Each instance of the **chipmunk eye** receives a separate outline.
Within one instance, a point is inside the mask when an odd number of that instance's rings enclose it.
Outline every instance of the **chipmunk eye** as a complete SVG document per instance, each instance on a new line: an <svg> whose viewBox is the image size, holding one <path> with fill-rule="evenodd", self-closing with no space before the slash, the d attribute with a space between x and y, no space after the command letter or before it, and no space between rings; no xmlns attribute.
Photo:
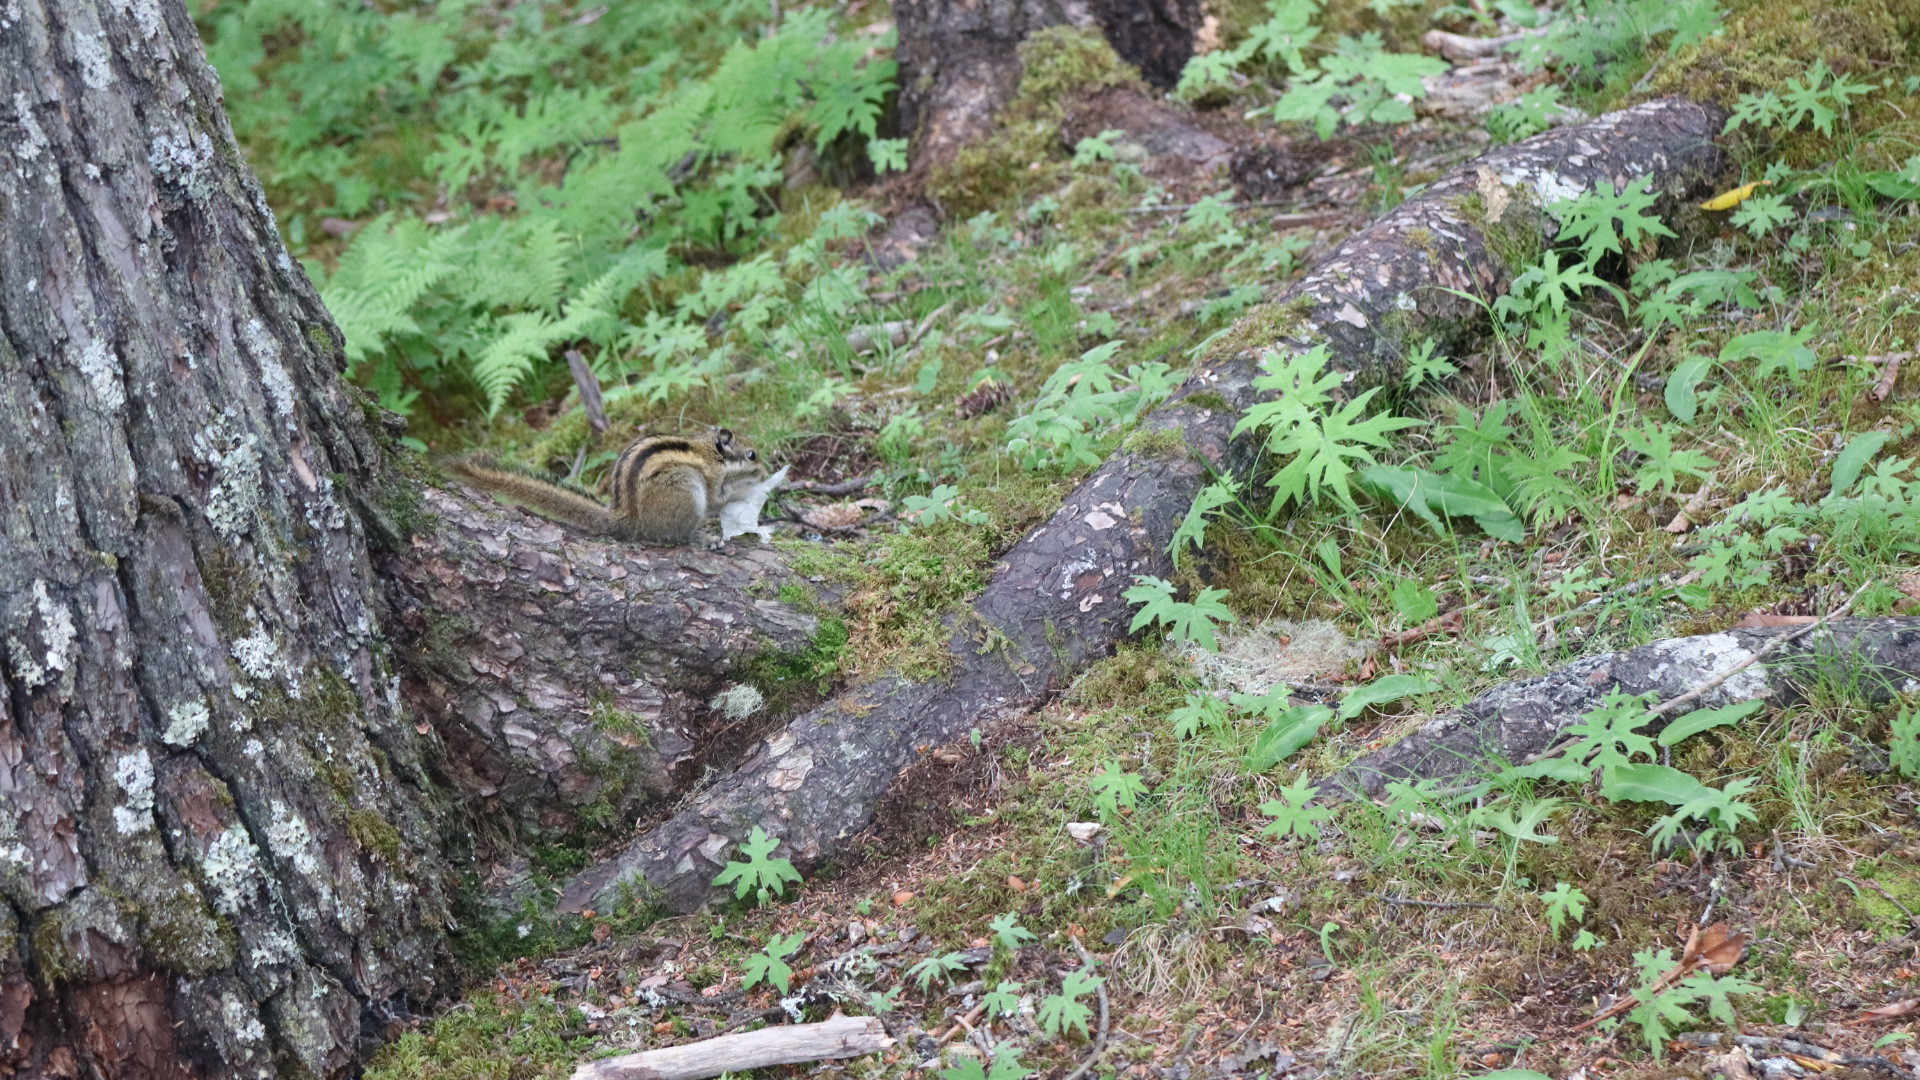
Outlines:
<svg viewBox="0 0 1920 1080"><path fill-rule="evenodd" d="M757 451L749 450L745 455L748 460L757 460Z"/></svg>

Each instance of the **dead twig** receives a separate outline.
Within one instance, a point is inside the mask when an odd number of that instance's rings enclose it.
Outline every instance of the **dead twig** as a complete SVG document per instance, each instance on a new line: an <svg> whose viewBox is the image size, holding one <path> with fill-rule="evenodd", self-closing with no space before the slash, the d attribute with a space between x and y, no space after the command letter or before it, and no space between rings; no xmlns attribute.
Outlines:
<svg viewBox="0 0 1920 1080"><path fill-rule="evenodd" d="M1464 627L1464 608L1459 608L1427 621L1420 626L1406 631L1384 635L1380 640L1381 647L1391 649L1413 644L1428 637L1444 634L1459 633Z"/></svg>
<svg viewBox="0 0 1920 1080"><path fill-rule="evenodd" d="M985 1002L977 1005L963 1017L956 1017L954 1023L950 1025L941 1033L935 1036L936 1042L943 1045L965 1030L971 1030L971 1026L978 1021L985 1011Z"/></svg>
<svg viewBox="0 0 1920 1080"><path fill-rule="evenodd" d="M1108 994L1103 981L1096 989L1099 1005L1099 1028L1092 1051L1082 1064L1066 1076L1062 1080L1080 1080L1092 1070L1103 1054L1108 1040L1110 1015ZM1091 970L1096 966L1094 960L1076 936L1069 935L1069 939L1087 969Z"/></svg>
<svg viewBox="0 0 1920 1080"><path fill-rule="evenodd" d="M1817 621L1797 630L1782 634L1770 640L1746 659L1727 668L1688 692L1679 695L1649 710L1654 716L1667 715L1697 700L1709 691L1717 688L1738 673L1754 665L1783 646L1804 636L1828 622L1845 614L1873 583L1870 579L1838 607L1820 617Z"/></svg>
<svg viewBox="0 0 1920 1080"><path fill-rule="evenodd" d="M1892 393L1897 382L1903 362L1913 357L1913 352L1899 352L1885 355L1868 356L1861 358L1870 363L1882 363L1882 375L1869 390L1866 395L1875 402L1884 402Z"/></svg>
<svg viewBox="0 0 1920 1080"><path fill-rule="evenodd" d="M802 481L788 486L783 490L804 492L829 496L839 496L849 494L863 489L874 482L874 477L862 476L830 484L813 481Z"/></svg>
<svg viewBox="0 0 1920 1080"><path fill-rule="evenodd" d="M1362 895L1395 905L1410 906L1438 909L1482 909L1500 911L1508 910L1502 905L1488 902L1452 901L1433 901L1390 896L1382 893L1367 893Z"/></svg>
<svg viewBox="0 0 1920 1080"><path fill-rule="evenodd" d="M1876 891L1906 917L1910 926L1909 935L1920 935L1920 916L1907 907L1880 883L1868 878L1864 884ZM1862 884L1844 876L1836 875L1836 880L1849 884L1858 890Z"/></svg>

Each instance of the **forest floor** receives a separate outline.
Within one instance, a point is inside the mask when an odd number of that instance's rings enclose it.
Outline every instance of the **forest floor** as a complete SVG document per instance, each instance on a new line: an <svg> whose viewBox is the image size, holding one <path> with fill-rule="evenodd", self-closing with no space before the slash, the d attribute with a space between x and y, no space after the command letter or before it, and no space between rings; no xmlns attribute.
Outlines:
<svg viewBox="0 0 1920 1080"><path fill-rule="evenodd" d="M1314 414L1307 444L1432 477L1479 509L1449 517L1322 476L1291 497L1225 487L1194 515L1181 578L1155 624L1034 716L925 754L851 853L808 877L695 915L663 919L646 906L560 917L539 900L470 940L475 987L448 1011L404 1026L369 1068L377 1079L563 1077L585 1059L833 1011L881 1014L899 1042L884 1056L787 1072L1005 1080L1072 1070L1105 1035L1094 1077L1469 1076L1506 1068L1591 1077L1697 1076L1713 1032L1799 1039L1857 1059L1861 1077L1920 1065L1920 729L1911 700L1872 705L1842 672L1805 687L1805 698L1658 745L1615 724L1625 752L1695 778L1694 803L1632 795L1597 765L1579 777L1511 774L1463 793L1399 784L1380 800L1317 810L1307 784L1494 684L1669 636L1911 610L1920 602L1920 362L1920 95L1913 13L1885 4L1788 5L1594 3L1548 27L1590 59L1499 72L1509 102L1488 115L1311 128L1238 118L1276 95L1259 76L1197 94L1216 130L1251 130L1299 175L1256 195L1098 131L1063 141L1056 85L1028 89L993 144L943 181L944 228L912 262L882 270L871 249L900 197L884 182L828 187L832 150L786 155L781 211L713 257L678 262L630 299L608 435L592 435L562 363L499 383L478 346L462 357L382 329L357 368L433 450L483 444L592 479L628 436L696 420L728 423L806 482L870 481L841 497L791 492L769 506L782 551L843 602L817 649L763 690L788 704L884 669L938 671L950 616L981 589L997 555L1043 518L1196 358L1274 314L1267 302L1291 277L1423 184L1569 103L1595 113L1665 90L1710 93L1740 116L1726 142L1752 189L1720 209L1665 208L1612 192L1556 207L1561 242L1503 252L1520 275L1482 342L1428 345L1367 409L1410 422L1376 441L1339 433L1339 415ZM386 153L420 161L457 120L445 114L335 141L337 177L317 186L263 135L249 142L289 231L339 308L371 296L364 267L429 243L405 231L448 211L447 187L416 175L414 205L346 243L383 202L342 195ZM1431 24L1488 35L1453 7L1331 5L1324 20L1406 49ZM724 74L743 6L714 3L661 85ZM216 61L271 74L276 38L249 53L231 0L207 16ZM1081 92L1125 78L1069 41L1045 72ZM618 829L540 853L535 876L551 886L623 835ZM1644 23L1662 8L1706 13L1713 37L1673 49L1688 27ZM423 291L397 305L421 324L475 334ZM882 14L849 4L835 41L881 41ZM514 209L467 183L470 237ZM1220 32L1231 47L1270 14L1229 4ZM1276 755L1271 743L1308 717L1319 737ZM1713 973L1662 978L1704 946ZM1584 47L1623 10L1643 23ZM537 152L506 170L565 169Z"/></svg>

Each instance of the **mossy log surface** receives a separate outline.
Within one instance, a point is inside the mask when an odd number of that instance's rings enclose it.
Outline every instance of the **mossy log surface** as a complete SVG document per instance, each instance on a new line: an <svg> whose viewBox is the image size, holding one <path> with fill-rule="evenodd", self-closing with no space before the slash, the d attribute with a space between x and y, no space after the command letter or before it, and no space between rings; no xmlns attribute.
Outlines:
<svg viewBox="0 0 1920 1080"><path fill-rule="evenodd" d="M1561 733L1612 694L1647 695L1656 704L1676 698L1731 672L1724 680L1701 695L1693 708L1712 708L1760 699L1780 707L1805 699L1810 689L1823 684L1874 701L1920 690L1920 618L1839 619L1785 643L1755 662L1756 655L1773 640L1804 628L1743 629L1663 640L1629 650L1586 657L1541 676L1503 684L1482 693L1460 709L1440 715L1396 743L1358 759L1331 780L1332 787L1350 795L1373 795L1395 780L1480 775L1505 763L1519 763L1550 748ZM1646 730L1655 733L1664 721Z"/></svg>
<svg viewBox="0 0 1920 1080"><path fill-rule="evenodd" d="M380 626L380 590L354 500L379 487L381 455L360 396L343 381L341 338L304 273L290 257L225 120L218 81L182 3L19 0L0 6L0 551L0 1075L144 1079L348 1076L386 1025L441 989L453 870L442 852L459 821L427 768L431 749L402 715Z"/></svg>
<svg viewBox="0 0 1920 1080"><path fill-rule="evenodd" d="M1188 454L1118 453L1084 481L1055 514L1008 552L973 610L953 628L951 673L937 680L884 678L857 687L775 732L731 774L704 790L667 822L573 882L562 908L605 907L627 886L651 887L674 909L701 904L735 843L757 825L783 840L788 855L804 863L829 854L864 825L895 777L925 750L1036 707L1126 636L1133 612L1121 596L1136 574L1168 574L1168 539L1211 471L1248 468L1253 454L1231 438L1238 415L1259 396L1252 386L1262 352L1326 344L1335 366L1361 380L1378 380L1397 372L1404 344L1429 336L1458 339L1482 330L1483 300L1499 294L1512 272L1500 256L1501 235L1528 229L1536 247L1548 220L1536 207L1601 183L1622 184L1650 175L1658 190L1675 197L1697 188L1725 164L1712 138L1724 117L1711 107L1670 100L1648 103L1494 151L1450 174L1351 239L1262 311L1249 314L1219 357L1205 361L1176 395L1143 425L1185 443Z"/></svg>

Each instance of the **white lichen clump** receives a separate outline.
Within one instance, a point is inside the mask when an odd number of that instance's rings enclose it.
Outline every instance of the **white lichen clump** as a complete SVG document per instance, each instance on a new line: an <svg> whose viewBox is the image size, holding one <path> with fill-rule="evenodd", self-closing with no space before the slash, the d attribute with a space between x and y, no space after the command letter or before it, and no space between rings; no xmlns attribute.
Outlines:
<svg viewBox="0 0 1920 1080"><path fill-rule="evenodd" d="M244 673L253 679L263 681L272 679L279 670L279 652L271 634L266 628L255 621L252 630L245 636L234 640L229 647L229 651ZM250 618L258 618L251 609L248 614Z"/></svg>
<svg viewBox="0 0 1920 1080"><path fill-rule="evenodd" d="M10 659L21 681L30 689L49 683L58 675L70 675L73 670L73 647L78 635L70 612L64 603L53 598L45 580L36 580L33 587L34 604L42 625L41 642L45 648L44 653L39 652L24 638L17 634L9 634L7 642Z"/></svg>
<svg viewBox="0 0 1920 1080"><path fill-rule="evenodd" d="M149 146L148 163L156 176L182 189L195 201L204 201L212 192L211 166L214 156L212 141L203 133L188 137L179 137L163 132Z"/></svg>
<svg viewBox="0 0 1920 1080"><path fill-rule="evenodd" d="M237 537L250 529L261 500L262 469L256 439L254 435L226 436L212 428L196 439L196 451L218 470L219 479L209 492L205 514L216 531L229 538Z"/></svg>
<svg viewBox="0 0 1920 1080"><path fill-rule="evenodd" d="M746 684L735 684L715 695L710 703L712 708L721 713L730 720L740 720L757 712L765 706L764 695L754 687Z"/></svg>
<svg viewBox="0 0 1920 1080"><path fill-rule="evenodd" d="M16 92L13 101L16 116L20 118L23 135L21 142L17 144L16 152L21 162L33 162L49 145L45 132L33 115L31 102L24 92Z"/></svg>
<svg viewBox="0 0 1920 1080"><path fill-rule="evenodd" d="M92 34L75 32L72 37L73 51L80 64L83 80L90 89L101 90L112 85L115 79L110 57L107 37L104 32Z"/></svg>
<svg viewBox="0 0 1920 1080"><path fill-rule="evenodd" d="M215 906L224 914L236 915L247 905L260 874L259 850L242 827L236 825L228 828L218 836L201 859L201 869L214 895Z"/></svg>
<svg viewBox="0 0 1920 1080"><path fill-rule="evenodd" d="M261 370L263 385L276 412L289 419L294 415L296 396L294 384L281 359L281 347L260 318L251 318L245 326L241 336L247 351Z"/></svg>
<svg viewBox="0 0 1920 1080"><path fill-rule="evenodd" d="M193 745L210 727L210 711L204 702L196 700L177 704L168 711L168 726L162 734L162 740L174 746L185 747Z"/></svg>
<svg viewBox="0 0 1920 1080"><path fill-rule="evenodd" d="M113 812L117 831L123 835L130 835L153 828L152 813L154 806L154 772L151 759L146 749L142 748L122 756L117 760L114 772L114 780L126 795L125 803L115 807Z"/></svg>
<svg viewBox="0 0 1920 1080"><path fill-rule="evenodd" d="M125 406L125 396L122 367L119 360L105 342L96 338L82 348L77 359L77 365L95 394L102 409L108 412L117 412Z"/></svg>
<svg viewBox="0 0 1920 1080"><path fill-rule="evenodd" d="M282 801L272 801L272 821L267 830L268 844L274 853L291 863L302 875L311 876L317 872L320 864L314 852L313 836L307 824Z"/></svg>
<svg viewBox="0 0 1920 1080"><path fill-rule="evenodd" d="M245 1043L260 1043L266 1040L266 1031L253 1007L233 996L224 996L222 1004L222 1010L225 1029L238 1041Z"/></svg>

